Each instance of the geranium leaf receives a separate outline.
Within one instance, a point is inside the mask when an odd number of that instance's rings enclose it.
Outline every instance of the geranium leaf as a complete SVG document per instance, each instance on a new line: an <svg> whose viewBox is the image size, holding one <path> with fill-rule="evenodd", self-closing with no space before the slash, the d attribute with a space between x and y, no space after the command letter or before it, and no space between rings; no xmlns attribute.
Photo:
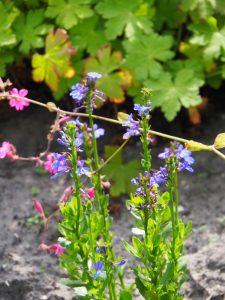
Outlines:
<svg viewBox="0 0 225 300"><path fill-rule="evenodd" d="M44 41L42 36L46 34L48 31L51 25L43 24L44 20L44 10L40 9L36 10L30 11L26 14L20 14L19 16L14 23L13 27L15 31L17 38L20 43L19 50L24 53L28 53L29 52L31 48L40 48L44 46Z"/></svg>
<svg viewBox="0 0 225 300"><path fill-rule="evenodd" d="M97 88L105 93L111 99L115 98L124 99L124 93L122 87L123 82L122 78L119 74L119 70L122 58L121 52L111 52L111 47L106 47L99 51L96 57L90 57L86 62L86 68L88 72L94 71L100 73L102 76L96 83Z"/></svg>
<svg viewBox="0 0 225 300"><path fill-rule="evenodd" d="M45 55L38 54L34 54L32 58L33 75L33 79L38 82L45 81L49 85L52 90L56 92L58 88L59 77L71 77L74 75L74 71L70 65L70 57L74 54L74 50L71 46L71 44L68 40L68 36L65 30L61 29L58 29L54 32L52 29L47 35L45 43Z"/></svg>
<svg viewBox="0 0 225 300"><path fill-rule="evenodd" d="M50 18L56 18L56 23L60 26L64 27L65 29L69 29L76 25L80 19L84 19L90 17L93 13L93 12L89 6L90 1L92 0L75 0L77 1L71 0L48 0L48 5L49 5L46 11L46 16Z"/></svg>
<svg viewBox="0 0 225 300"><path fill-rule="evenodd" d="M151 11L149 6L147 3L143 3L139 0L126 1L116 0L104 0L97 4L96 9L103 17L107 19L106 24L106 35L109 40L115 39L116 37L121 35L125 30L125 36L129 38L133 37L137 32L142 32L149 33L151 29L151 24L150 19L152 15L153 11Z"/></svg>
<svg viewBox="0 0 225 300"><path fill-rule="evenodd" d="M80 50L81 49L85 49L89 53L92 55L96 54L96 53L106 41L105 35L103 30L98 27L103 26L103 25L100 19L97 15L95 15L91 17L81 21L76 25L78 26L73 27L70 31L71 40L73 44L78 46Z"/></svg>
<svg viewBox="0 0 225 300"><path fill-rule="evenodd" d="M157 78L162 71L162 66L159 62L164 62L172 58L174 54L170 49L173 41L172 37L168 36L161 36L154 33L148 36L143 36L145 35L140 36L136 39L124 42L124 46L128 54L125 60L124 66L133 71L137 80L144 80L149 77L153 77Z"/></svg>
<svg viewBox="0 0 225 300"><path fill-rule="evenodd" d="M182 9L187 12L190 12L193 18L198 19L202 19L212 15L216 6L216 1L218 0L184 0L186 1L182 1L181 6Z"/></svg>
<svg viewBox="0 0 225 300"><path fill-rule="evenodd" d="M0 38L0 46L2 47L7 46L9 47L15 44L16 42L16 37L12 30L12 25L15 19L19 13L19 10L11 4L6 4L4 5L1 1L0 3L0 33L1 31Z"/></svg>
<svg viewBox="0 0 225 300"><path fill-rule="evenodd" d="M153 107L157 106L161 107L162 111L164 112L165 116L169 121L173 120L179 110L183 106L187 108L198 104L202 101L199 95L199 88L203 85L204 81L199 78L194 76L194 71L191 69L182 69L173 75L170 73L162 73L159 80L149 80L145 82L145 85L149 87L153 90L153 97L152 101Z"/></svg>

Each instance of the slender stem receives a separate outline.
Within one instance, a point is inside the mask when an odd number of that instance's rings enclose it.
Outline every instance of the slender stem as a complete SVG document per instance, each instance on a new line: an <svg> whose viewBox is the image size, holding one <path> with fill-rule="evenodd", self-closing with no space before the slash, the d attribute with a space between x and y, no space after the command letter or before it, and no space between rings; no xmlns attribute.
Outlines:
<svg viewBox="0 0 225 300"><path fill-rule="evenodd" d="M36 105L38 105L46 108L52 112L56 112L60 114L63 116L67 115L72 117L73 116L89 117L89 115L85 113L73 112L62 110L56 107L55 103L50 102L46 104L30 99L30 98L13 95L14 96L4 93L0 93L0 100L9 99L14 98L20 100L25 100ZM184 143L188 143L190 141L189 140L171 135L152 130L147 131L151 134L162 137L167 139L174 140ZM92 115L92 118L120 125L122 124L122 121L117 120L104 117L96 115ZM214 153L220 157L225 160L225 155L216 149L213 146L202 144L206 146L206 148L201 150L206 150L214 152Z"/></svg>
<svg viewBox="0 0 225 300"><path fill-rule="evenodd" d="M178 175L177 171L175 171L174 178L174 191L175 207L175 222L177 226L178 224L179 215L178 212L179 199L178 186Z"/></svg>

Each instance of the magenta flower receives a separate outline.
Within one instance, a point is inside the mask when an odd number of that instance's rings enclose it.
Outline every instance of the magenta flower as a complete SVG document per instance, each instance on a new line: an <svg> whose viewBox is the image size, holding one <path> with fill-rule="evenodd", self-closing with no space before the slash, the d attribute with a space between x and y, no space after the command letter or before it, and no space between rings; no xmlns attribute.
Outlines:
<svg viewBox="0 0 225 300"><path fill-rule="evenodd" d="M53 244L49 246L49 250L55 250L55 255L58 256L61 254L62 254L66 251L65 250L60 244Z"/></svg>
<svg viewBox="0 0 225 300"><path fill-rule="evenodd" d="M12 98L10 100L9 98L9 103L10 107L15 107L15 108L17 111L22 110L25 108L23 107L29 106L30 103L27 101L22 99ZM28 90L24 89L18 90L17 88L13 88L13 89L9 91L10 95L15 96L26 97L27 93L28 95Z"/></svg>
<svg viewBox="0 0 225 300"><path fill-rule="evenodd" d="M6 157L13 159L15 158L15 155L16 151L13 145L6 141L5 140L2 144L2 146L0 148L0 159L2 159Z"/></svg>
<svg viewBox="0 0 225 300"><path fill-rule="evenodd" d="M91 189L90 187L87 191L87 195L89 199L94 199L95 195L95 192L93 186Z"/></svg>
<svg viewBox="0 0 225 300"><path fill-rule="evenodd" d="M52 168L52 165L54 161L54 157L53 154L48 154L47 156L47 160L45 161L44 166L45 170L46 170L51 174L55 174L57 173L57 169Z"/></svg>

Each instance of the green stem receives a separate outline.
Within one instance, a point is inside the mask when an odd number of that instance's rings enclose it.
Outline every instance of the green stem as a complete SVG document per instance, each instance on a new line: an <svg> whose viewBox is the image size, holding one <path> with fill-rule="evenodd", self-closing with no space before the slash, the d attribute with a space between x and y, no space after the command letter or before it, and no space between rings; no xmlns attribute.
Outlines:
<svg viewBox="0 0 225 300"><path fill-rule="evenodd" d="M178 211L179 199L178 184L178 175L177 171L175 171L174 178L174 191L175 207L175 215L176 225L178 225L179 215Z"/></svg>

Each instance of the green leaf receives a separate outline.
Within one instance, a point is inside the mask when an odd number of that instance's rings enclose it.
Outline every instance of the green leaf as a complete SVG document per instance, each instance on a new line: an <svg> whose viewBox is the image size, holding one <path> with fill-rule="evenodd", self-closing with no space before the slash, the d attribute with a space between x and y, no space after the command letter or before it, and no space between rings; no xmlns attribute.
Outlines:
<svg viewBox="0 0 225 300"><path fill-rule="evenodd" d="M125 37L131 38L135 36L139 32L143 32L149 34L152 26L150 20L153 14L153 9L152 11L147 3L143 3L139 0L126 1L116 0L104 0L97 4L96 9L104 18L108 19L105 24L106 28L106 36L109 40L113 40L118 36L122 35L125 30Z"/></svg>
<svg viewBox="0 0 225 300"><path fill-rule="evenodd" d="M157 30L161 30L164 24L169 24L167 25L171 28L176 28L182 24L185 21L186 13L181 9L180 4L180 0L167 0L166 4L166 6L164 1L156 1L155 3L156 9L155 22Z"/></svg>
<svg viewBox="0 0 225 300"><path fill-rule="evenodd" d="M181 2L181 7L184 11L189 12L190 12L192 16L196 19L200 19L205 18L212 15L216 6L216 1L218 0L186 0Z"/></svg>
<svg viewBox="0 0 225 300"><path fill-rule="evenodd" d="M217 135L214 142L214 147L217 149L225 148L225 133L221 133Z"/></svg>
<svg viewBox="0 0 225 300"><path fill-rule="evenodd" d="M136 39L124 42L124 46L126 51L127 51L127 55L125 61L124 66L133 71L137 80L144 80L150 77L157 78L162 71L162 66L160 62L164 62L172 58L174 54L170 49L172 45L173 40L171 36L161 36L154 33L148 36L143 36L145 35L140 36Z"/></svg>
<svg viewBox="0 0 225 300"><path fill-rule="evenodd" d="M117 117L118 120L122 122L125 122L129 120L129 115L125 113L121 112L118 112Z"/></svg>
<svg viewBox="0 0 225 300"><path fill-rule="evenodd" d="M6 68L7 64L8 64L12 63L15 58L14 56L14 52L11 50L7 49L7 51L2 47L0 50L0 77L2 77L6 75Z"/></svg>
<svg viewBox="0 0 225 300"><path fill-rule="evenodd" d="M132 292L131 291L127 289L123 289L122 291L121 289L120 296L119 300L132 300L133 299L132 294Z"/></svg>
<svg viewBox="0 0 225 300"><path fill-rule="evenodd" d="M190 43L194 45L201 46L203 46L203 59L207 62L213 61L215 59L219 58L219 57L225 50L225 26L220 29L219 29L217 25L217 21L214 17L210 17L206 20L189 26L190 29L194 32L194 36L190 39Z"/></svg>
<svg viewBox="0 0 225 300"><path fill-rule="evenodd" d="M172 121L182 106L186 108L197 105L197 104L201 103L201 98L199 95L199 88L205 83L199 78L195 78L193 70L189 69L183 69L176 73L173 78L170 73L164 73L160 76L160 80L149 80L145 82L145 85L149 87L153 90L153 97L152 101L153 107L157 106L161 108L167 120Z"/></svg>
<svg viewBox="0 0 225 300"><path fill-rule="evenodd" d="M86 286L87 284L81 281L77 280L72 280L67 278L63 278L62 280L61 278L61 283L69 287L75 288L73 287L79 287Z"/></svg>
<svg viewBox="0 0 225 300"><path fill-rule="evenodd" d="M132 237L132 242L135 249L139 255L140 256L142 255L143 245L141 241L135 236Z"/></svg>
<svg viewBox="0 0 225 300"><path fill-rule="evenodd" d="M0 38L0 47L8 46L9 47L13 46L16 42L16 37L13 31L12 30L12 25L15 19L19 13L19 10L11 4L6 4L4 5L1 1L0 3L0 33L1 31Z"/></svg>
<svg viewBox="0 0 225 300"><path fill-rule="evenodd" d="M89 17L94 14L89 5L90 1L92 0L75 0L77 1L71 0L48 0L48 5L49 5L46 11L46 16L50 18L56 18L56 23L60 26L64 27L65 29L69 29L71 28L78 23L80 19L84 19Z"/></svg>
<svg viewBox="0 0 225 300"><path fill-rule="evenodd" d="M120 151L104 168L105 173L107 177L111 182L112 186L110 190L111 195L115 197L125 193L129 193L133 191L133 187L131 183L131 179L136 176L140 167L140 165L138 161L134 160L129 162L125 164L123 164L122 159L122 155ZM117 146L105 146L105 157L106 159L110 157L118 148ZM120 176L117 175L120 174Z"/></svg>
<svg viewBox="0 0 225 300"><path fill-rule="evenodd" d="M86 68L88 72L94 71L102 74L102 77L98 80L96 84L97 88L105 93L109 98L113 98L124 99L124 94L123 90L121 86L122 86L123 81L118 71L121 63L122 57L121 52L111 52L111 47L106 47L99 51L96 57L91 57L87 60L86 64Z"/></svg>
<svg viewBox="0 0 225 300"><path fill-rule="evenodd" d="M89 53L92 55L96 54L96 52L100 49L102 45L106 43L106 38L103 30L102 29L103 25L99 17L100 16L95 15L91 17L81 21L76 26L71 29L69 33L71 37L71 41L75 47L77 47L80 49L84 49Z"/></svg>
<svg viewBox="0 0 225 300"><path fill-rule="evenodd" d="M33 75L33 79L38 82L45 81L50 87L54 91L58 90L59 77L64 77L71 78L74 74L74 70L70 66L70 59L74 52L74 50L71 46L71 43L67 41L68 36L65 30L61 29L57 29L55 32L51 30L46 38L45 47L45 55L38 54L34 54L32 58Z"/></svg>
<svg viewBox="0 0 225 300"><path fill-rule="evenodd" d="M162 279L162 284L165 286L167 286L173 278L174 276L174 264L173 262L169 262L167 266L166 270L163 274Z"/></svg>
<svg viewBox="0 0 225 300"><path fill-rule="evenodd" d="M124 244L125 249L131 254L134 256L139 258L138 252L137 252L135 248L131 246L128 242L124 240L123 242Z"/></svg>
<svg viewBox="0 0 225 300"><path fill-rule="evenodd" d="M32 48L42 48L44 45L44 41L42 36L46 34L48 31L51 25L43 24L44 20L44 10L42 9L38 9L36 10L30 11L26 14L20 14L19 16L14 23L13 27L15 31L17 38L20 43L19 50L24 53L28 53Z"/></svg>

